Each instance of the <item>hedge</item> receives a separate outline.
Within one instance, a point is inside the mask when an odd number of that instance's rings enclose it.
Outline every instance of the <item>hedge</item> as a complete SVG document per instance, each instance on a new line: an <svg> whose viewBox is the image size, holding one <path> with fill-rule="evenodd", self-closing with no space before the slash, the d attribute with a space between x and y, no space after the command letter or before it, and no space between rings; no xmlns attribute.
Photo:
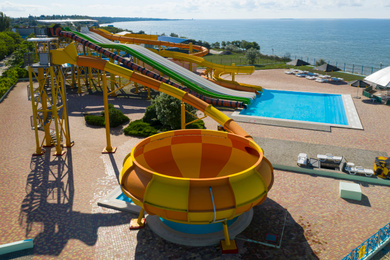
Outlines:
<svg viewBox="0 0 390 260"><path fill-rule="evenodd" d="M110 128L114 128L130 121L131 120L118 109L115 109L113 105L109 103L108 108L109 106L109 118ZM102 111L100 116L94 115L86 115L85 118L87 124L91 125L104 127L105 126L105 122L104 111Z"/></svg>

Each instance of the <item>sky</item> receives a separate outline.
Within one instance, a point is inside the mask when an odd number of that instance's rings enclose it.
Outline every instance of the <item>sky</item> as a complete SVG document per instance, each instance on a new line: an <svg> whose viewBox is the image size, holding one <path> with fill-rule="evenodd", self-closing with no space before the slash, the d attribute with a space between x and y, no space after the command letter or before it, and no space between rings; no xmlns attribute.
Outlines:
<svg viewBox="0 0 390 260"><path fill-rule="evenodd" d="M37 16L44 15L75 15L126 17L159 18L178 19L259 19L282 18L379 18L390 19L390 0L191 0L170 0L166 1L156 0L141 1L139 0L117 0L113 1L103 0L85 1L87 0L67 0L63 1L43 0L36 1L26 0L0 1L0 11L10 17L26 17L29 15Z"/></svg>

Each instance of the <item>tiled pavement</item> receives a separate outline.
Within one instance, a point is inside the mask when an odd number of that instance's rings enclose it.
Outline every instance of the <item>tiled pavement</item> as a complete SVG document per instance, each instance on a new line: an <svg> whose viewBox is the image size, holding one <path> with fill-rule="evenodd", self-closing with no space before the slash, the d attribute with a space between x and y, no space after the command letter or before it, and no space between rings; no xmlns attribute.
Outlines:
<svg viewBox="0 0 390 260"><path fill-rule="evenodd" d="M148 227L139 231L128 231L128 223L132 215L98 207L95 203L117 186L116 176L120 170L123 158L139 139L124 136L119 128L112 130L112 144L118 147L117 153L105 156L100 153L105 144L105 129L86 127L82 112L100 112L102 108L101 96L70 94L69 99L71 135L76 144L62 157L52 157L49 151L41 157L31 157L35 147L34 133L30 128L31 105L26 98L26 83L19 83L0 105L0 116L1 156L0 165L1 187L0 244L32 238L36 246L24 258L29 259L51 258L72 259L113 259L189 259L340 259L390 221L390 204L389 187L361 184L364 199L360 202L341 199L338 194L338 180L275 170L275 183L266 202L255 208L253 222L237 239L240 250L238 255L221 256L219 246L195 248L176 245L165 241L153 233ZM390 107L368 104L362 99L354 101L365 130L334 129L329 133L240 123L253 137L289 141L390 153L389 123L376 116L389 111ZM140 119L148 102L141 100L111 99L113 103L133 119ZM287 221L281 249L275 249L242 240L248 239L264 242L265 233L280 234L287 209ZM261 72L248 78L247 82L257 79L257 84L267 87L285 79L283 73L269 70L268 74ZM332 86L320 85L320 91L356 93L356 89L348 86ZM296 87L313 90L312 86L300 85L294 77L281 85L286 89ZM206 124L209 129L216 129L216 123L206 118ZM272 153L278 153L276 148Z"/></svg>

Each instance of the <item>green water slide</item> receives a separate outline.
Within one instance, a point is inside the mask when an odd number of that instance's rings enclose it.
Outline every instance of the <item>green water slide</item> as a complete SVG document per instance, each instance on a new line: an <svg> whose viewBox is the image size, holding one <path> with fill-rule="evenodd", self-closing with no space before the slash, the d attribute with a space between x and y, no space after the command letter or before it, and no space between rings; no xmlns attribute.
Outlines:
<svg viewBox="0 0 390 260"><path fill-rule="evenodd" d="M145 48L135 45L131 45L132 48L123 44L111 43L102 43L97 40L82 33L73 31L67 28L65 30L73 33L101 47L115 49L124 51L140 60L165 74L179 82L190 89L199 93L203 95L215 98L232 100L250 104L252 99L256 97L251 93L240 92L236 91L229 95L221 93L216 93L207 89L201 88L197 84L177 73L168 67L162 64L157 62L143 53L139 53ZM200 77L195 74L187 71L197 77ZM167 62L172 63L172 62L167 60ZM237 95L243 95L241 96L235 96ZM226 90L225 92L230 90Z"/></svg>

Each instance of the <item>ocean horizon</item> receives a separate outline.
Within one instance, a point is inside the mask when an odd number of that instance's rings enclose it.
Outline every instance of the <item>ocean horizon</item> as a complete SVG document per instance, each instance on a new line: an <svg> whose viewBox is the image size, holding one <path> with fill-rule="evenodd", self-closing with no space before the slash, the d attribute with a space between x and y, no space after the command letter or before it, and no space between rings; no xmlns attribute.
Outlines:
<svg viewBox="0 0 390 260"><path fill-rule="evenodd" d="M135 32L143 31L148 34L167 35L174 33L184 38L206 41L210 44L216 42L240 40L253 41L257 42L261 48L261 53L269 55L288 56L292 59L299 58L312 63L316 60L323 59L327 62L338 65L341 69L345 64L358 67L364 66L378 69L382 67L390 66L390 19L286 19L197 19L177 20L120 22L110 23L110 25Z"/></svg>

